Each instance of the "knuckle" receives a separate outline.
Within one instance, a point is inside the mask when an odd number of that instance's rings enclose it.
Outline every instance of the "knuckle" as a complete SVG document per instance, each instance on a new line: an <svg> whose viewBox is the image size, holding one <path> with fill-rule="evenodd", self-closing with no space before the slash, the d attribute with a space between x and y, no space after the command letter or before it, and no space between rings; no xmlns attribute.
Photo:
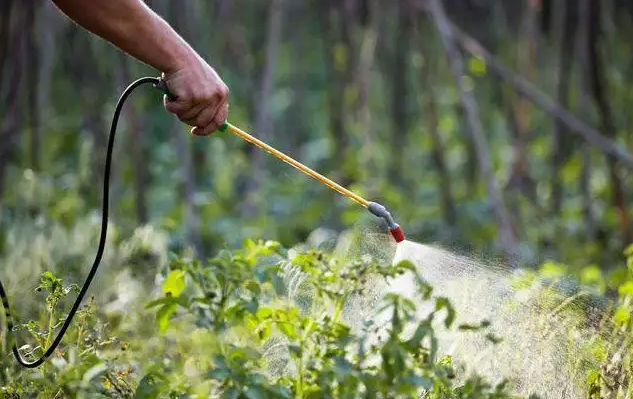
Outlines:
<svg viewBox="0 0 633 399"><path fill-rule="evenodd" d="M220 105L219 104L222 100L223 99L222 94L220 91L216 90L217 91L214 91L211 97L211 100L212 104L216 105Z"/></svg>
<svg viewBox="0 0 633 399"><path fill-rule="evenodd" d="M215 122L219 125L223 123L227 119L228 113L226 109L222 109L216 116L215 118Z"/></svg>
<svg viewBox="0 0 633 399"><path fill-rule="evenodd" d="M228 97L230 93L230 89L226 85L222 85L219 91L222 98L226 98Z"/></svg>
<svg viewBox="0 0 633 399"><path fill-rule="evenodd" d="M182 89L182 92L179 97L181 100L182 101L190 101L191 98L193 98L194 93L192 89L188 87Z"/></svg>

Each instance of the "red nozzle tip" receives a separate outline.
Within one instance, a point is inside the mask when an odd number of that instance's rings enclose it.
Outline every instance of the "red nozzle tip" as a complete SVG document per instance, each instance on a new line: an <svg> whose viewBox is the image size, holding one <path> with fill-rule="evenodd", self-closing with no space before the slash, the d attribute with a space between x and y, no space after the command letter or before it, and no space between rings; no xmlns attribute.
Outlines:
<svg viewBox="0 0 633 399"><path fill-rule="evenodd" d="M403 231L399 225L398 227L389 230L394 239L395 239L396 243L399 243L405 240L405 236Z"/></svg>

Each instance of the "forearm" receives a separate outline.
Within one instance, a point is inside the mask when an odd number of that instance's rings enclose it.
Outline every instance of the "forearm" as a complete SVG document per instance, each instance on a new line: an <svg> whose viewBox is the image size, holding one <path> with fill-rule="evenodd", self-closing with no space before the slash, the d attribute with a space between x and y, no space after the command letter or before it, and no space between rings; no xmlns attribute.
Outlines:
<svg viewBox="0 0 633 399"><path fill-rule="evenodd" d="M140 0L53 0L57 7L81 26L113 44L130 55L162 72L169 73L179 69L190 60L197 55L193 49L159 16L150 9Z"/></svg>

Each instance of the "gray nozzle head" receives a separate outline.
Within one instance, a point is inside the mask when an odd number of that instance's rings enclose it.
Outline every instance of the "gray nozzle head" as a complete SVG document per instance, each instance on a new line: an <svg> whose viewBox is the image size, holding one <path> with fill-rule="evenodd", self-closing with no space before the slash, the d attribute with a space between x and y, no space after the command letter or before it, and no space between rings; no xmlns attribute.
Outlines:
<svg viewBox="0 0 633 399"><path fill-rule="evenodd" d="M375 202L369 202L367 208L372 214L376 216L384 219L387 223L390 229L394 229L398 227L389 211L382 205Z"/></svg>

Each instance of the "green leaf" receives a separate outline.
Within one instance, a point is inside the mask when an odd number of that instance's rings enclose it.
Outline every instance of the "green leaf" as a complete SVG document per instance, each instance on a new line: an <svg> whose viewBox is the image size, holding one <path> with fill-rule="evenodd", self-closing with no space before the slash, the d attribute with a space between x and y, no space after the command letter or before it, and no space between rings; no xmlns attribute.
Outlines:
<svg viewBox="0 0 633 399"><path fill-rule="evenodd" d="M458 326L458 330L463 331L476 331L480 329L480 325L476 324L469 324L463 323L465 324L461 324Z"/></svg>
<svg viewBox="0 0 633 399"><path fill-rule="evenodd" d="M567 267L563 264L552 261L546 261L541 267L540 272L543 277L548 278L556 278L564 276L566 272Z"/></svg>
<svg viewBox="0 0 633 399"><path fill-rule="evenodd" d="M419 324L414 333L407 343L408 347L411 349L418 348L423 340L428 334L431 330L431 327L428 321L424 320Z"/></svg>
<svg viewBox="0 0 633 399"><path fill-rule="evenodd" d="M141 380L136 390L135 394L134 399L157 399L161 393L163 393L168 387L167 380L163 376L153 372L152 372L145 375Z"/></svg>
<svg viewBox="0 0 633 399"><path fill-rule="evenodd" d="M296 328L292 325L286 322L278 322L277 324L277 328L285 335L289 338L292 339L297 339L298 337L296 330Z"/></svg>
<svg viewBox="0 0 633 399"><path fill-rule="evenodd" d="M107 364L103 363L99 363L89 368L84 374L82 380L84 383L88 383L94 379L95 378L103 374L108 368Z"/></svg>
<svg viewBox="0 0 633 399"><path fill-rule="evenodd" d="M240 391L237 389L232 387L228 389L227 389L222 396L223 399L236 399L240 397Z"/></svg>
<svg viewBox="0 0 633 399"><path fill-rule="evenodd" d="M630 278L630 271L626 268L622 267L614 270L609 273L608 279L608 283L610 287L618 287L626 283Z"/></svg>
<svg viewBox="0 0 633 399"><path fill-rule="evenodd" d="M273 313L273 309L269 307L259 307L256 313L256 317L260 320L263 320L270 317Z"/></svg>
<svg viewBox="0 0 633 399"><path fill-rule="evenodd" d="M176 311L177 307L175 303L164 304L158 311L157 314L157 324L161 333L163 333L167 330L169 323L171 315Z"/></svg>
<svg viewBox="0 0 633 399"><path fill-rule="evenodd" d="M396 269L401 270L408 270L413 272L417 272L417 268L416 268L415 264L408 260L401 260L395 265Z"/></svg>
<svg viewBox="0 0 633 399"><path fill-rule="evenodd" d="M478 330L486 328L490 326L490 322L488 320L484 320L478 324L469 324L465 323L458 326L458 330L463 331L478 331Z"/></svg>
<svg viewBox="0 0 633 399"><path fill-rule="evenodd" d="M614 317L614 322L618 324L623 324L627 323L630 319L631 315L629 309L625 306L620 306L616 311Z"/></svg>
<svg viewBox="0 0 633 399"><path fill-rule="evenodd" d="M426 377L422 377L417 375L412 375L407 377L404 381L408 384L421 387L428 390L433 388L433 384L432 380Z"/></svg>
<svg viewBox="0 0 633 399"><path fill-rule="evenodd" d="M334 360L334 370L336 373L338 375L346 377L352 373L354 369L353 368L352 364L345 359L341 357L336 357Z"/></svg>
<svg viewBox="0 0 633 399"><path fill-rule="evenodd" d="M491 333L489 333L485 336L487 340L494 344L498 344L502 342L503 341L502 338L498 337Z"/></svg>
<svg viewBox="0 0 633 399"><path fill-rule="evenodd" d="M249 399L262 399L267 397L268 396L265 391L258 387L250 387L252 388L248 388L244 395Z"/></svg>
<svg viewBox="0 0 633 399"><path fill-rule="evenodd" d="M250 360L256 360L261 358L261 354L253 348L247 347L242 347L234 349L229 355L228 358L231 361L241 361L239 362Z"/></svg>
<svg viewBox="0 0 633 399"><path fill-rule="evenodd" d="M486 63L484 59L480 57L474 56L475 57L470 57L468 61L468 68L474 75L479 76L484 76L486 72Z"/></svg>
<svg viewBox="0 0 633 399"><path fill-rule="evenodd" d="M436 312L442 309L446 309L447 313L444 323L446 328L450 328L456 317L456 313L450 302L448 298L444 297L438 297L436 300Z"/></svg>
<svg viewBox="0 0 633 399"><path fill-rule="evenodd" d="M598 266L594 265L590 265L582 269L581 276L581 282L584 284L591 285L599 283L602 281L602 271Z"/></svg>
<svg viewBox="0 0 633 399"><path fill-rule="evenodd" d="M620 295L633 295L633 281L629 280L630 281L627 281L619 287L618 291Z"/></svg>
<svg viewBox="0 0 633 399"><path fill-rule="evenodd" d="M271 329L270 325L267 321L266 323L261 324L255 332L256 332L257 336L261 342L265 341L270 337L271 333Z"/></svg>
<svg viewBox="0 0 633 399"><path fill-rule="evenodd" d="M152 301L147 304L146 303L145 309L149 309L157 307L161 305L176 303L178 302L177 298L169 297L163 297Z"/></svg>
<svg viewBox="0 0 633 399"><path fill-rule="evenodd" d="M448 366L452 365L453 363L453 359L451 355L444 355L439 359L437 363L441 365Z"/></svg>
<svg viewBox="0 0 633 399"><path fill-rule="evenodd" d="M251 292L256 295L260 295L261 293L261 288L260 284L253 280L249 280L245 282L244 287Z"/></svg>
<svg viewBox="0 0 633 399"><path fill-rule="evenodd" d="M254 315L255 315L258 309L259 305L259 301L258 301L257 297L252 297L250 301L246 302L244 306L245 309Z"/></svg>
<svg viewBox="0 0 633 399"><path fill-rule="evenodd" d="M173 297L178 297L185 288L186 287L185 276L185 272L182 270L171 270L163 284L163 291L165 295L169 295Z"/></svg>
<svg viewBox="0 0 633 399"><path fill-rule="evenodd" d="M214 380L221 381L225 380L226 379L230 376L229 370L227 368L221 367L223 368L215 368L211 370L206 374L207 378Z"/></svg>
<svg viewBox="0 0 633 399"><path fill-rule="evenodd" d="M431 340L429 348L429 356L430 354L429 361L432 362L436 360L438 348L438 343L437 338L433 335L431 335Z"/></svg>
<svg viewBox="0 0 633 399"><path fill-rule="evenodd" d="M288 347L289 352L296 358L298 358L302 357L303 352L301 346L295 344L292 344L288 345Z"/></svg>

